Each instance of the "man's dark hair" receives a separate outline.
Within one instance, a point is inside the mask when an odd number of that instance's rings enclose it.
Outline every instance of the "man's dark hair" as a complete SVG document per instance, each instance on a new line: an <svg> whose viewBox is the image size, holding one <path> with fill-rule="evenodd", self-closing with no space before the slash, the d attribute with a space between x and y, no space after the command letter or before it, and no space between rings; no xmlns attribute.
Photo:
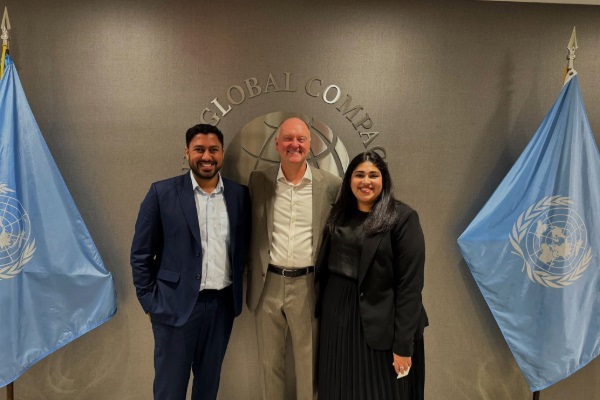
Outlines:
<svg viewBox="0 0 600 400"><path fill-rule="evenodd" d="M190 143L195 136L199 134L215 134L218 138L218 139L221 144L224 148L224 143L223 136L222 132L215 126L208 124L197 124L187 130L186 135L186 147L189 147Z"/></svg>
<svg viewBox="0 0 600 400"><path fill-rule="evenodd" d="M363 225L364 232L368 235L389 231L393 228L397 217L395 206L396 201L394 197L393 188L390 174L387 165L380 155L372 150L357 155L350 163L344 176L340 192L339 198L333 206L326 224L327 228L332 234L336 228L344 224L351 217L358 212L358 203L356 198L352 191L350 183L354 171L362 162L370 162L380 171L382 179L382 192L376 200L370 213Z"/></svg>

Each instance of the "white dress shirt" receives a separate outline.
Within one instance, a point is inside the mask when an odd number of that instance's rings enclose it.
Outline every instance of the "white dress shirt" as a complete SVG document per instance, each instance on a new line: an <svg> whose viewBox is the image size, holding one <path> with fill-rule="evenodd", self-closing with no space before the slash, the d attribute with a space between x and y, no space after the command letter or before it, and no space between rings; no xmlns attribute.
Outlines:
<svg viewBox="0 0 600 400"><path fill-rule="evenodd" d="M202 250L202 275L200 289L222 289L232 284L231 267L228 252L230 242L229 219L223 194L224 186L220 173L217 186L212 193L208 194L201 189L194 177L192 171L190 171L199 224Z"/></svg>
<svg viewBox="0 0 600 400"><path fill-rule="evenodd" d="M274 212L272 240L270 252L270 263L278 266L292 268L301 268L313 265L312 254L313 250L312 235L312 173L308 163L305 173L301 181L296 186L286 179L280 165L278 174L274 204Z"/></svg>

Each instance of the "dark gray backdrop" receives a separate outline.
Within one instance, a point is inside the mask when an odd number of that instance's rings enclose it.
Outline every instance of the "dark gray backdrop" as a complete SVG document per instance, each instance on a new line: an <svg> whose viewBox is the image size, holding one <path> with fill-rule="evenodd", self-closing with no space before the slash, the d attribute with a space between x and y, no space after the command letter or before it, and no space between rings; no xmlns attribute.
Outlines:
<svg viewBox="0 0 600 400"><path fill-rule="evenodd" d="M386 149L398 197L419 210L427 242L425 301L432 325L426 330L427 399L530 399L531 393L456 246L456 240L516 160L560 92L567 45L573 26L577 25L579 48L575 64L592 128L600 138L600 7L465 1L229 1L83 0L79 1L5 0L12 25L11 53L40 128L118 289L119 311L114 319L41 361L16 381L17 399L128 399L151 399L153 342L150 326L135 297L129 265L129 249L139 204L151 182L181 173L185 129L199 122L201 111L216 97L224 106L228 89L254 77L264 88L270 72L282 87L286 71L297 90L263 93L234 106L218 125L226 133L226 162L237 133L252 119L271 112L288 111L308 114L328 124L344 144L350 157L365 149L355 128L334 106L307 94L303 84L312 76L322 80L322 89L333 84L368 112L379 135L371 145ZM220 399L257 399L258 391L253 321L247 309L236 322L221 381ZM600 361L596 360L581 371L542 392L542 400L600 399Z"/></svg>

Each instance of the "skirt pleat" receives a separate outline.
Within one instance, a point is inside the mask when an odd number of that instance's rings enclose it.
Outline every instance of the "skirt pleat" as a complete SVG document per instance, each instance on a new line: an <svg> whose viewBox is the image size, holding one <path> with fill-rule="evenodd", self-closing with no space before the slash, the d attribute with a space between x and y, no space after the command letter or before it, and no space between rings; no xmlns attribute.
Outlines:
<svg viewBox="0 0 600 400"><path fill-rule="evenodd" d="M324 290L320 323L318 374L319 400L422 400L424 381L424 348L422 340L416 341L411 370L406 377L397 380L393 365L393 354L391 350L380 351L370 348L365 341L361 324L357 282L332 273Z"/></svg>

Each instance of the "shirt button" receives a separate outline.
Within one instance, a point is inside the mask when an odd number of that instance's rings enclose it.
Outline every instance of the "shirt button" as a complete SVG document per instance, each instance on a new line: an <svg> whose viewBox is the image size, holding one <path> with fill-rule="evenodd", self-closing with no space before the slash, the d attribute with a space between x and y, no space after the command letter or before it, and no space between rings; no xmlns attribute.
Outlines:
<svg viewBox="0 0 600 400"><path fill-rule="evenodd" d="M197 280L200 280L201 279L201 275L199 274L197 274L196 277Z"/></svg>
<svg viewBox="0 0 600 400"><path fill-rule="evenodd" d="M200 257L200 252L196 252L195 255L196 257Z"/></svg>

